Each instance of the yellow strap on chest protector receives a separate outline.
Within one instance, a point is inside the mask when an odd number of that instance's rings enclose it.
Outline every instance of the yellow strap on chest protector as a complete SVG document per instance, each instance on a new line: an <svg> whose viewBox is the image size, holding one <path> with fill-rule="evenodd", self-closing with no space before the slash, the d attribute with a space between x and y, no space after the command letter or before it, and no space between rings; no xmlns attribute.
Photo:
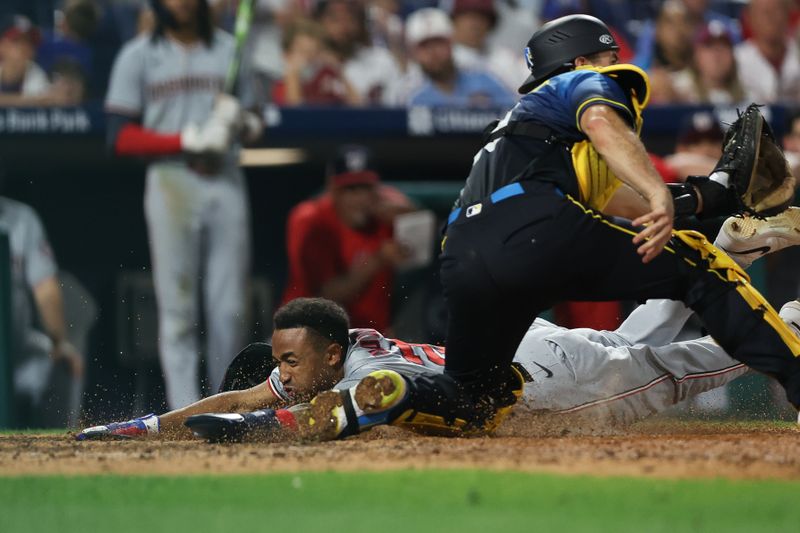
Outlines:
<svg viewBox="0 0 800 533"><path fill-rule="evenodd" d="M800 355L800 340L794 333L783 321L775 310L751 284L749 277L740 266L733 261L728 255L714 246L699 232L688 230L673 231L674 236L678 238L689 247L699 252L704 260L708 262L709 269L726 281L734 283L737 291L752 309L763 313L763 319L774 329L796 357Z"/></svg>

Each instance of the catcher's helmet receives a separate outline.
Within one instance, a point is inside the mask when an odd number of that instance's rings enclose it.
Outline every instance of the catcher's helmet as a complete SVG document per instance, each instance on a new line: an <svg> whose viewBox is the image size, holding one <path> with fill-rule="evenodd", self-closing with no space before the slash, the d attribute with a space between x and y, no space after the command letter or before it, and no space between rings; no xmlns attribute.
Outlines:
<svg viewBox="0 0 800 533"><path fill-rule="evenodd" d="M619 50L618 46L608 27L600 19L586 15L571 15L556 19L544 25L532 35L525 50L526 62L532 75L519 87L519 94L525 94L537 85L560 71L572 69L572 60L580 56L584 56L608 50Z"/></svg>

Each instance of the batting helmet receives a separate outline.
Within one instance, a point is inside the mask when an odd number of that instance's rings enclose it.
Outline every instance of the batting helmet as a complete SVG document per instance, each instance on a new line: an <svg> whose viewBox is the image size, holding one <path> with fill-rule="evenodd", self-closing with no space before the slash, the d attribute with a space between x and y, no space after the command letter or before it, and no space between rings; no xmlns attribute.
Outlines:
<svg viewBox="0 0 800 533"><path fill-rule="evenodd" d="M608 27L600 19L586 15L571 15L556 19L544 25L532 35L525 50L526 61L531 74L527 80L520 86L519 93L525 94L546 79L558 73L574 68L572 61L578 57L609 50L619 50L618 46Z"/></svg>

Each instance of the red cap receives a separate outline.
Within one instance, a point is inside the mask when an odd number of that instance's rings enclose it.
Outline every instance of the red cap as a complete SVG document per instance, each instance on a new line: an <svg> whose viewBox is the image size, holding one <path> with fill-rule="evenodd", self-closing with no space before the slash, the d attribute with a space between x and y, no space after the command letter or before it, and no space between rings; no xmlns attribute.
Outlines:
<svg viewBox="0 0 800 533"><path fill-rule="evenodd" d="M727 41L729 45L733 45L733 39L729 30L723 22L716 20L712 20L702 26L695 36L694 43L697 44L708 44L715 40L723 40Z"/></svg>
<svg viewBox="0 0 800 533"><path fill-rule="evenodd" d="M337 188L358 185L371 185L379 182L379 178L378 174L372 171L366 170L365 171L355 172L350 172L331 176L330 179L332 186Z"/></svg>
<svg viewBox="0 0 800 533"><path fill-rule="evenodd" d="M14 16L9 24L0 36L0 40L17 40L23 38L27 38L32 45L37 48L41 41L41 34L39 30L27 17L21 16Z"/></svg>

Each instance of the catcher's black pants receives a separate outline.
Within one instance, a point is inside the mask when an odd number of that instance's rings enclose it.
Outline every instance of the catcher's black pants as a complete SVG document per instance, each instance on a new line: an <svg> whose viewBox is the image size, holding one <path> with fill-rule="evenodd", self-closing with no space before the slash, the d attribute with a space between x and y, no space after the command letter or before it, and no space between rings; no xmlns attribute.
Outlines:
<svg viewBox="0 0 800 533"><path fill-rule="evenodd" d="M558 190L554 185L541 182L526 182L494 194L496 198L451 215L442 254L441 277L450 317L446 346L446 374L473 390L482 388L488 394L501 384L492 382L492 376L507 375L497 369L508 367L518 346L536 315L562 300L644 300L652 298L680 299L699 314L704 326L728 353L752 368L776 377L785 387L790 401L800 408L800 358L795 358L776 331L763 320L761 312L753 311L731 284L705 269L698 253L674 239L670 247L648 264L643 264L632 242L632 225L592 212ZM691 257L699 267L692 267L683 257Z"/></svg>

